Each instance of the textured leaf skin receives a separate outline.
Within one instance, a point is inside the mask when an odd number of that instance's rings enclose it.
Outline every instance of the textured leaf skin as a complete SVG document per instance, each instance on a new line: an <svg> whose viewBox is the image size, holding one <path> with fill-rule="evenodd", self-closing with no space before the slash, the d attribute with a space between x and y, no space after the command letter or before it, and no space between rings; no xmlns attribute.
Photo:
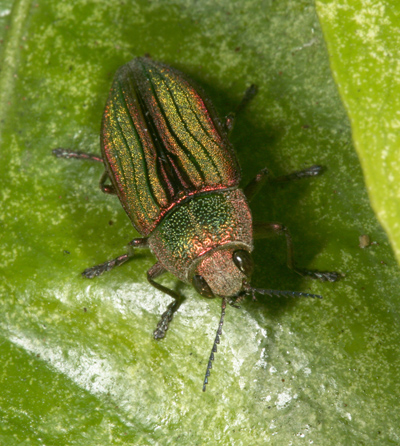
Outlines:
<svg viewBox="0 0 400 446"><path fill-rule="evenodd" d="M358 159L353 146L348 118L331 75L328 56L312 1L285 0L281 2L183 1L84 2L80 1L13 2L4 0L2 12L9 7L11 15L0 15L3 83L0 164L2 181L0 282L1 308L0 445L192 445L196 444L305 445L398 445L400 428L398 371L400 367L399 269L385 234L372 211ZM309 182L266 187L253 202L252 211L256 220L273 220L286 224L293 234L298 262L313 268L339 268L347 277L335 284L310 283L285 268L284 241L272 239L255 243L255 285L322 293L324 300L316 302L261 297L257 303L244 302L240 310L229 308L211 386L204 395L199 387L220 311L220 302L201 300L189 285L182 290L187 297L165 342L154 342L151 332L167 303L165 295L147 285L143 272L155 262L152 254L142 252L126 266L90 282L81 278L80 270L117 255L134 235L131 224L116 197L105 196L97 188L102 166L83 162L60 162L49 153L54 146L98 153L100 122L114 74L122 64L146 52L183 70L204 87L222 116L233 110L247 86L254 82L260 87L257 97L237 120L231 138L242 167L244 184L264 165L277 176L316 163L328 167L325 175ZM369 234L373 244L364 250L358 247L361 234ZM181 287L174 278L166 276L162 282L172 287ZM396 64L397 57L386 57L386 62Z"/></svg>

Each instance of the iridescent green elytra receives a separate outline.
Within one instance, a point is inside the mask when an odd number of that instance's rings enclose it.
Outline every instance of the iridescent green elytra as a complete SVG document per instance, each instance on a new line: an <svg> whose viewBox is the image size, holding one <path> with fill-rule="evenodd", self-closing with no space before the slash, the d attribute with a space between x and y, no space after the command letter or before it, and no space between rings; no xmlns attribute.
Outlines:
<svg viewBox="0 0 400 446"><path fill-rule="evenodd" d="M156 339L164 337L174 313L185 298L154 280L168 270L182 281L193 285L200 294L207 298L222 297L222 309L219 327L207 367L203 388L205 390L224 319L226 304L236 305L248 295L255 297L256 293L280 296L298 296L321 297L306 293L252 288L249 281L254 267L251 257L254 235L259 238L272 233L285 235L288 248L288 266L300 274L326 281L336 281L341 276L337 273L303 270L295 267L290 233L285 226L275 223L253 223L248 203L266 180L268 171L264 168L244 190L239 188L240 167L228 137L233 125L234 114L230 114L224 121L220 120L205 93L181 72L149 58L138 58L121 67L115 75L104 112L101 131L102 157L57 148L53 152L57 157L86 159L104 163L105 169L100 181L102 192L117 195L133 225L142 237L132 240L129 245L134 248L150 248L158 261L147 273L148 282L173 298L153 333ZM85 270L82 274L87 278L93 278L132 258L134 249L130 249L128 253ZM313 167L275 180L281 181L318 175L322 172L320 166ZM257 89L251 85L237 110L242 109L255 93Z"/></svg>

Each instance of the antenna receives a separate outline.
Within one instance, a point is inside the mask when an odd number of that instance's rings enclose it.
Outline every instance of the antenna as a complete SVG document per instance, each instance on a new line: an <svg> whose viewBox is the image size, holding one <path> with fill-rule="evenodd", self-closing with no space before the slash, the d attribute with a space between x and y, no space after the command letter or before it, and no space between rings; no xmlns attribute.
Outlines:
<svg viewBox="0 0 400 446"><path fill-rule="evenodd" d="M289 297L305 297L322 299L322 295L293 291L283 290L261 289L251 287L246 281L243 281L244 293L239 295L237 299L233 302L229 302L233 307L240 308L236 305L245 299L246 295L252 295L253 300L256 300L255 295L256 293L270 296ZM227 297L222 298L221 315L216 335L209 359L203 384L203 392L206 392L206 387L214 359L214 355L217 351L217 346L220 342L220 337L222 334L222 330L227 302Z"/></svg>
<svg viewBox="0 0 400 446"><path fill-rule="evenodd" d="M255 293L272 296L297 297L306 297L322 299L323 298L321 295L301 292L294 291L280 290L263 289L251 288L250 291L253 296L253 300L254 299L254 295Z"/></svg>
<svg viewBox="0 0 400 446"><path fill-rule="evenodd" d="M210 371L212 367L212 361L214 361L214 355L217 351L217 346L220 342L220 337L222 333L222 328L224 320L225 312L227 301L228 300L224 297L222 300L221 312L221 316L214 343L212 348L207 367L204 381L203 386L203 392L207 391L206 390L206 386L208 383L208 378L210 375Z"/></svg>
<svg viewBox="0 0 400 446"><path fill-rule="evenodd" d="M256 300L255 293L264 295L284 297L306 297L322 299L322 295L300 292L296 291L280 290L264 289L254 288L245 280L243 280L243 284L244 294L241 295L236 299L235 304L241 302L248 295L252 295L252 299Z"/></svg>

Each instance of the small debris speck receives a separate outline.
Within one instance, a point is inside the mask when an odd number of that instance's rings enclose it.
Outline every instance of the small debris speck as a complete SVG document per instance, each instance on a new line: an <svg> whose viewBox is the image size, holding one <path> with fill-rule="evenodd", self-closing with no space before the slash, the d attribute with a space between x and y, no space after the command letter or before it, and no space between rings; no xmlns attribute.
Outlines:
<svg viewBox="0 0 400 446"><path fill-rule="evenodd" d="M371 245L371 240L369 236L365 234L359 237L359 247L363 249Z"/></svg>

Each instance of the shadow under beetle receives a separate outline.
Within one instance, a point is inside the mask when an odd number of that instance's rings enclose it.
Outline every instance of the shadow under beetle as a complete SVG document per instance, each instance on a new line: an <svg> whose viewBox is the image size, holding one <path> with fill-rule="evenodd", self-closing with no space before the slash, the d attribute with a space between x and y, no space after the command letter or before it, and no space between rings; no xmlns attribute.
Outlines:
<svg viewBox="0 0 400 446"><path fill-rule="evenodd" d="M125 262L133 256L134 248L149 248L158 260L146 274L151 285L172 297L173 301L162 315L154 334L156 340L164 337L174 314L185 298L154 280L168 270L182 281L193 285L199 294L207 298L222 297L221 318L207 367L203 387L205 391L222 328L227 302L234 307L249 294L255 299L255 293L282 296L322 297L307 293L253 288L249 282L253 269L251 254L253 247L253 238L261 238L272 234L285 235L287 244L287 266L301 275L332 282L341 278L339 273L314 271L297 268L294 263L292 241L289 230L282 224L253 222L248 203L267 179L268 169L263 169L243 190L239 188L240 166L227 136L233 128L234 112L221 121L217 116L212 104L201 88L181 72L149 58L137 58L123 66L116 73L104 111L101 130L101 143L102 157L63 149L53 149L56 157L85 159L104 163L105 170L100 180L100 188L104 193L117 195L134 227L142 236L131 241L128 253L85 270L82 275L87 278L93 278ZM283 181L320 175L321 166L312 167L274 180ZM252 85L235 111L241 110L257 91Z"/></svg>

